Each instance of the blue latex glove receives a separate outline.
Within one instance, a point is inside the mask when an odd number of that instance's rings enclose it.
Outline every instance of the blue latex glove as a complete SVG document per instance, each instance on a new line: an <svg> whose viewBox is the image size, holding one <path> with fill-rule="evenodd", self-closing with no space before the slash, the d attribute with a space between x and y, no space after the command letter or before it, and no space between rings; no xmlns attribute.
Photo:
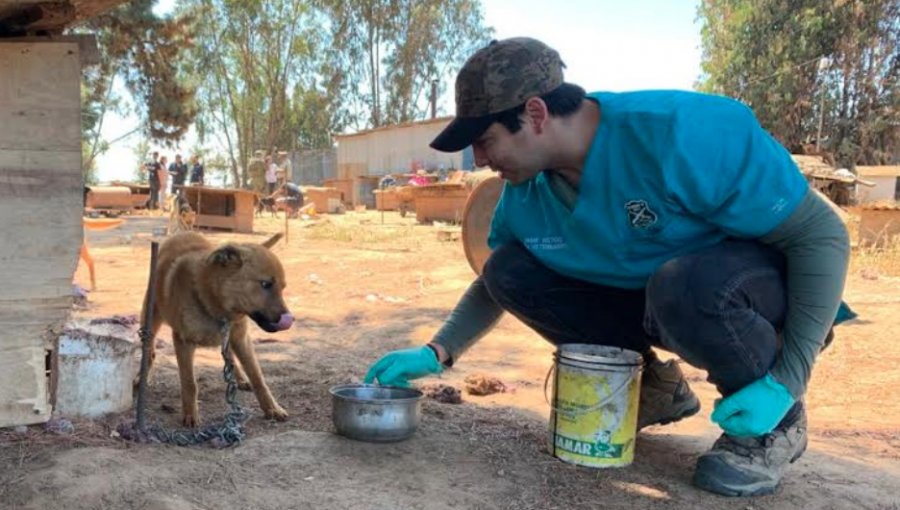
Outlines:
<svg viewBox="0 0 900 510"><path fill-rule="evenodd" d="M786 387L767 373L763 378L757 380L731 395L716 402L714 411L711 417L712 421L718 424L728 435L740 437L757 437L771 432L779 423L791 408L795 401Z"/></svg>
<svg viewBox="0 0 900 510"><path fill-rule="evenodd" d="M433 350L425 345L420 347L399 350L388 353L380 359L370 368L365 377L364 381L367 385L377 379L379 384L387 386L409 387L409 380L429 375L442 373L443 368Z"/></svg>

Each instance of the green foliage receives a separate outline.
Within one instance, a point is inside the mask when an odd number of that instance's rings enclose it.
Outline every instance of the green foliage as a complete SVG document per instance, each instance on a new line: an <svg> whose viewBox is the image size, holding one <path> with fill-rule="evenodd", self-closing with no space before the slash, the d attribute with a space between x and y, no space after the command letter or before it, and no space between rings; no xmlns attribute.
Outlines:
<svg viewBox="0 0 900 510"><path fill-rule="evenodd" d="M900 0L703 0L698 9L698 17L702 21L703 73L698 87L702 90L736 97L752 107L763 125L792 152L810 152L818 140L824 151L840 165L888 163L900 157L900 127L897 120L900 109ZM818 137L820 122L822 135Z"/></svg>
<svg viewBox="0 0 900 510"><path fill-rule="evenodd" d="M150 158L150 142L148 138L142 137L138 143L133 146L132 152L135 157L135 166L132 170L132 176L131 181L136 183L147 184L148 182L148 176L143 166Z"/></svg>
<svg viewBox="0 0 900 510"><path fill-rule="evenodd" d="M233 0L180 0L179 11L198 13L193 49L188 52L188 65L198 86L198 131L204 139L214 139L227 148L233 181L247 187L249 179L247 167L256 150L331 148L331 134L350 126L371 127L423 117L431 82L457 69L474 48L485 43L491 32L483 28L479 2L470 0L368 0L364 1L310 0L237 1Z"/></svg>
<svg viewBox="0 0 900 510"><path fill-rule="evenodd" d="M260 148L271 151L276 147L294 147L302 140L328 144L331 140L320 135L334 125L327 111L332 100L317 88L316 78L317 52L321 29L316 16L307 4L298 0L257 1L203 0L183 0L178 9L200 12L203 23L198 25L195 34L196 47L188 54L188 64L199 87L198 100L202 108L196 127L202 139L216 138L228 150L233 182L246 187L248 180L246 165L254 151ZM311 118L320 121L314 125L310 123ZM312 117L298 114L312 112Z"/></svg>
<svg viewBox="0 0 900 510"><path fill-rule="evenodd" d="M180 67L182 52L191 46L194 17L188 14L177 17L157 17L152 10L155 0L136 0L124 4L104 14L91 19L75 30L96 33L102 57L100 67L85 72L85 86L91 105L87 123L96 126L102 125L102 115L120 106L119 99L114 96L112 84L117 76L122 77L145 120L147 133L153 140L170 144L181 140L197 116L197 108L194 99L195 91L186 80Z"/></svg>
<svg viewBox="0 0 900 510"><path fill-rule="evenodd" d="M331 89L339 90L344 99L342 115L358 126L371 127L410 121L424 116L432 80L439 80L439 86L447 75L455 72L469 55L490 40L493 29L484 27L480 3L476 0L362 0L350 2L343 0L317 0L327 17L330 30L324 74L332 76Z"/></svg>
<svg viewBox="0 0 900 510"><path fill-rule="evenodd" d="M104 64L85 74L83 128L88 157L85 168L107 147L99 135L105 113L125 108L112 87L117 76L124 80L147 124L146 135L154 142L177 143L193 124L203 144L210 142L226 150L222 158L211 158L226 165L236 186L248 186L247 165L256 150L331 148L331 134L350 127L363 128L424 118L433 79L444 81L459 68L466 57L489 40L492 30L484 28L479 0L178 0L175 16L157 17L152 10L155 0L134 0L90 21L83 29L98 33Z"/></svg>

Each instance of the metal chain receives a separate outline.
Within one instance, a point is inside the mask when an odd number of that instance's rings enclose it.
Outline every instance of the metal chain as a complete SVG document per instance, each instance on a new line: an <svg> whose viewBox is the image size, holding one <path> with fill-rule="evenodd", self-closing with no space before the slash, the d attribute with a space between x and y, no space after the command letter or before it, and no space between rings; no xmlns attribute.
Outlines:
<svg viewBox="0 0 900 510"><path fill-rule="evenodd" d="M190 446L210 442L213 447L224 448L241 442L246 437L242 427L249 415L241 408L237 397L238 387L234 374L235 368L229 355L230 331L230 322L225 322L220 331L223 337L223 341L221 351L224 362L223 377L226 383L226 401L229 410L222 423L208 425L200 429L190 429L168 430L159 425L151 425L142 430L138 430L136 423L120 424L117 430L124 439L139 442L146 442L172 444L180 446Z"/></svg>

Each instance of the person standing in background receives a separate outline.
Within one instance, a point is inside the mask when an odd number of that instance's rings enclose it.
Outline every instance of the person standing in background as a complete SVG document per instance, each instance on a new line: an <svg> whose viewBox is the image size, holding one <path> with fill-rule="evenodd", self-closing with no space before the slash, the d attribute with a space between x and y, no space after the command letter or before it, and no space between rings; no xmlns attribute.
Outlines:
<svg viewBox="0 0 900 510"><path fill-rule="evenodd" d="M159 181L158 196L158 202L164 211L167 211L166 199L167 197L169 181L168 179L167 162L168 161L166 157L162 156L159 161L159 169L157 173Z"/></svg>
<svg viewBox="0 0 900 510"><path fill-rule="evenodd" d="M151 161L145 164L144 168L147 173L147 177L149 186L149 198L147 204L147 210L156 210L159 206L158 200L159 196L160 182L160 173L162 173L162 166L159 161L159 152L153 152Z"/></svg>
<svg viewBox="0 0 900 510"><path fill-rule="evenodd" d="M195 154L192 158L192 167L190 173L190 184L193 185L202 186L204 183L204 167L200 159L200 156Z"/></svg>
<svg viewBox="0 0 900 510"><path fill-rule="evenodd" d="M293 182L292 175L292 162L290 156L288 152L283 151L278 153L278 163L281 169L282 174L282 178L280 184L283 184L287 182Z"/></svg>
<svg viewBox="0 0 900 510"><path fill-rule="evenodd" d="M265 174L266 188L267 194L271 195L277 187L277 176L278 168L270 155L267 155L264 160L266 169Z"/></svg>
<svg viewBox="0 0 900 510"><path fill-rule="evenodd" d="M175 188L184 185L188 171L188 165L182 160L182 156L180 154L176 154L174 162L168 166L168 172L172 178L172 191L180 195L180 191Z"/></svg>

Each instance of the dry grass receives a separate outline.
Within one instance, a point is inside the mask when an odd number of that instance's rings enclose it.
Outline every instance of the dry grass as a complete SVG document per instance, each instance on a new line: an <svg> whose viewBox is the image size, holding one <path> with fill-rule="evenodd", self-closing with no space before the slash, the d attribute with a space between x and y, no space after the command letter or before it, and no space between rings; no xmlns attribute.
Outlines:
<svg viewBox="0 0 900 510"><path fill-rule="evenodd" d="M881 276L900 277L900 237L896 237L886 242L881 242L878 247L868 244L861 245L859 241L860 211L856 208L849 208L846 226L851 240L854 246L852 251L849 271L854 274L859 274L864 278L873 279Z"/></svg>
<svg viewBox="0 0 900 510"><path fill-rule="evenodd" d="M889 243L884 243L882 247L864 246L854 248L850 259L850 273L860 274L863 278L875 278L879 276L900 277L900 238L895 238Z"/></svg>
<svg viewBox="0 0 900 510"><path fill-rule="evenodd" d="M385 225L366 223L337 222L327 219L307 228L303 232L304 238L314 240L326 240L356 244L374 245L379 244L387 244L399 250L419 248L421 243L418 239L413 225L401 225L391 224Z"/></svg>

